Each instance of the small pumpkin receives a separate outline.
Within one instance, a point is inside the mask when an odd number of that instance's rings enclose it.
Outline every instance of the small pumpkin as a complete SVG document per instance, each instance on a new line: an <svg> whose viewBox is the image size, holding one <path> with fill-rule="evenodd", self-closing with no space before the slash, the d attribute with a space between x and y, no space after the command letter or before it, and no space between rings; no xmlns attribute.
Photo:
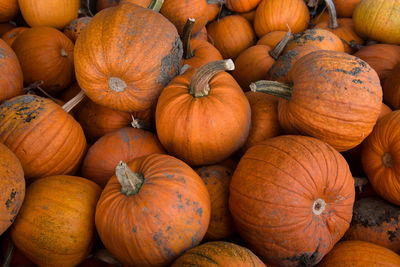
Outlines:
<svg viewBox="0 0 400 267"><path fill-rule="evenodd" d="M251 11L252 9L256 8L261 1L262 0L226 0L226 2L225 4L228 9L235 12L240 13Z"/></svg>
<svg viewBox="0 0 400 267"><path fill-rule="evenodd" d="M8 31L1 36L2 39L11 47L16 38L23 32L30 28L24 27L17 27L13 29L9 31Z"/></svg>
<svg viewBox="0 0 400 267"><path fill-rule="evenodd" d="M210 198L206 187L200 177L185 163L169 155L153 154L133 160L127 164L120 162L116 168L116 175L110 179L101 195L96 208L95 222L97 230L105 247L120 261L125 265L144 266L164 266L169 264L185 251L199 244L205 235L210 219Z"/></svg>
<svg viewBox="0 0 400 267"><path fill-rule="evenodd" d="M333 2L336 8L337 14L339 17L344 18L351 18L356 7L361 1L362 0L333 0Z"/></svg>
<svg viewBox="0 0 400 267"><path fill-rule="evenodd" d="M78 18L72 21L68 24L64 30L64 34L73 41L75 42L76 40L79 36L82 30L87 26L91 19L91 17L86 16L84 17Z"/></svg>
<svg viewBox="0 0 400 267"><path fill-rule="evenodd" d="M236 13L243 17L247 20L252 24L253 24L256 12L256 9L254 9L249 11L248 12L238 13Z"/></svg>
<svg viewBox="0 0 400 267"><path fill-rule="evenodd" d="M79 177L64 175L58 175L39 179L31 184L27 189L26 195L23 206L11 230L11 236L14 243L28 258L36 264L42 266L75 266L84 260L90 252L95 232L94 221L95 207L101 191L100 187L93 182L83 178Z"/></svg>
<svg viewBox="0 0 400 267"><path fill-rule="evenodd" d="M258 40L256 44L259 45L265 45L270 47L274 47L287 35L287 31L272 31L274 32L270 32L263 36Z"/></svg>
<svg viewBox="0 0 400 267"><path fill-rule="evenodd" d="M208 3L210 1L207 1L208 12L208 14L207 18L208 22L210 22L217 18L218 14L219 14L225 1L226 0L217 0L216 3Z"/></svg>
<svg viewBox="0 0 400 267"><path fill-rule="evenodd" d="M400 62L390 73L386 78L383 84L383 94L384 102L390 106L392 108L396 110L400 109Z"/></svg>
<svg viewBox="0 0 400 267"><path fill-rule="evenodd" d="M17 14L19 10L18 4L18 0L1 0L0 3L0 23L4 23L9 21L14 18Z"/></svg>
<svg viewBox="0 0 400 267"><path fill-rule="evenodd" d="M6 100L14 97L23 93L23 75L21 67L17 57L13 50L6 44L7 43L0 38L0 70L1 74L0 79L0 103Z"/></svg>

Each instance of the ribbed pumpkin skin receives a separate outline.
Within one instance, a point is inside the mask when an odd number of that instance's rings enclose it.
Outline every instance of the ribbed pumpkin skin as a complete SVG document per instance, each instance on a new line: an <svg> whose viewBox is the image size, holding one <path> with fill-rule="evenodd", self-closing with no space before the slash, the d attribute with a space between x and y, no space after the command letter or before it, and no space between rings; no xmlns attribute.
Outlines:
<svg viewBox="0 0 400 267"><path fill-rule="evenodd" d="M16 154L22 164L26 178L29 179L61 174L68 174L74 172L77 168L86 150L86 140L82 129L78 123L66 112L58 105L51 100L33 95L23 95L11 99L4 102L0 107L0 141Z"/></svg>
<svg viewBox="0 0 400 267"><path fill-rule="evenodd" d="M392 251L383 247L368 242L360 241L344 241L337 244L318 266L319 267L349 267L347 266L358 267L375 266L384 267L393 267L400 266L400 256Z"/></svg>
<svg viewBox="0 0 400 267"><path fill-rule="evenodd" d="M21 164L18 159L13 152L9 150L6 146L0 143L0 173L1 171L0 180L1 184L0 191L0 201L5 204L0 206L0 235L2 235L14 221L21 207L24 200L25 194L25 184L24 173Z"/></svg>
<svg viewBox="0 0 400 267"><path fill-rule="evenodd" d="M78 11L81 4L81 0L34 0L36 1L28 0L18 0L19 6L24 19L31 27L41 26L45 26L52 27L60 29L64 28L70 22L78 17Z"/></svg>
<svg viewBox="0 0 400 267"><path fill-rule="evenodd" d="M182 54L182 45L175 27L162 15L149 9L140 7L131 3L123 2L116 7L104 9L94 17L76 41L75 50L75 70L78 83L90 99L96 103L118 110L127 112L142 111L148 109L154 105L163 87L174 77L179 73Z"/></svg>
<svg viewBox="0 0 400 267"><path fill-rule="evenodd" d="M359 3L362 0L333 0L333 2L335 6L338 17L345 18L351 18L353 14L355 8Z"/></svg>
<svg viewBox="0 0 400 267"><path fill-rule="evenodd" d="M394 110L400 109L400 62L390 73L385 80L383 84L383 92L384 102L390 106L391 108L396 109Z"/></svg>
<svg viewBox="0 0 400 267"><path fill-rule="evenodd" d="M233 266L242 267L265 267L266 265L252 252L246 248L232 243L221 241L216 241L203 244L187 251L174 262L171 267L189 266L208 267L214 266L229 267Z"/></svg>
<svg viewBox="0 0 400 267"><path fill-rule="evenodd" d="M266 34L259 39L256 44L259 45L265 45L271 47L271 48L276 46L279 42L280 41L284 38L287 33L288 32L282 31L274 31Z"/></svg>
<svg viewBox="0 0 400 267"><path fill-rule="evenodd" d="M169 155L152 154L144 157L138 158L128 163L129 168L134 172L139 172L144 176L145 180L137 195L127 196L121 192L121 186L115 176L111 178L102 193L96 208L96 227L104 245L118 260L127 265L140 266L166 266L186 250L199 244L205 235L210 219L210 199L206 187L200 177L185 163Z"/></svg>
<svg viewBox="0 0 400 267"><path fill-rule="evenodd" d="M398 110L386 115L377 122L373 131L364 142L362 153L362 164L365 172L374 189L380 196L396 205L400 205L399 179L400 175L399 163L400 151L400 110ZM389 157L386 164L384 157L386 153Z"/></svg>
<svg viewBox="0 0 400 267"><path fill-rule="evenodd" d="M1 0L0 3L0 23L4 23L7 22L12 19L17 15L19 9L17 0Z"/></svg>
<svg viewBox="0 0 400 267"><path fill-rule="evenodd" d="M285 51L291 50L299 46L312 45L320 48L323 50L327 50L340 52L344 52L344 48L343 43L340 38L333 33L327 30L315 28L316 29L309 29L299 34L292 39L286 46Z"/></svg>
<svg viewBox="0 0 400 267"><path fill-rule="evenodd" d="M257 5L262 1L260 0L227 0L225 4L228 9L232 11L241 13L250 11L255 8L257 7Z"/></svg>
<svg viewBox="0 0 400 267"><path fill-rule="evenodd" d="M54 28L46 27L35 27L22 32L14 42L12 46L20 62L22 69L25 83L30 84L41 80L44 82L42 88L53 92L62 90L72 83L74 79L74 64L73 60L74 46L71 40L64 34Z"/></svg>
<svg viewBox="0 0 400 267"><path fill-rule="evenodd" d="M229 211L228 203L229 197L229 186L233 172L233 170L227 167L220 165L210 165L197 169L196 171L205 184L209 193L211 202L211 214L210 223L205 236L205 240L221 240L230 236L235 230L232 217Z"/></svg>
<svg viewBox="0 0 400 267"><path fill-rule="evenodd" d="M373 0L362 0L356 7L353 14L353 19L356 31L361 35L380 42L391 44L400 44L400 0L383 0L379 1Z"/></svg>
<svg viewBox="0 0 400 267"><path fill-rule="evenodd" d="M94 183L86 179L79 177L63 175L40 178L27 188L26 197L22 208L11 230L11 236L14 243L28 258L38 265L43 266L75 266L84 260L90 252L92 246L95 229L94 224L94 216L96 204L101 192L100 187Z"/></svg>
<svg viewBox="0 0 400 267"><path fill-rule="evenodd" d="M3 34L1 37L7 44L11 47L16 38L23 32L28 29L30 28L26 27L17 27Z"/></svg>
<svg viewBox="0 0 400 267"><path fill-rule="evenodd" d="M215 19L219 13L221 8L222 7L218 4L209 4L207 3L208 10L208 14L207 18L208 22L209 22Z"/></svg>
<svg viewBox="0 0 400 267"><path fill-rule="evenodd" d="M194 68L198 68L207 63L218 60L222 60L222 56L220 52L210 43L207 41L202 40L198 39L191 39L190 42L190 46L193 52L193 57L189 59L186 59L182 58L182 67L186 64Z"/></svg>
<svg viewBox="0 0 400 267"><path fill-rule="evenodd" d="M362 198L356 201L354 205L352 222L350 227L344 236L344 240L359 240L373 243L380 246L385 247L399 254L400 251L400 236L398 223L400 219L400 208L378 197L365 197L367 198Z"/></svg>
<svg viewBox="0 0 400 267"><path fill-rule="evenodd" d="M283 129L289 132L313 136L328 143L340 151L346 151L361 143L371 132L379 116L382 103L382 91L378 77L375 71L363 61L353 56L343 53L319 50L302 57L291 69L290 76L293 87L292 95L289 101L284 99L280 100L278 107L279 121Z"/></svg>
<svg viewBox="0 0 400 267"><path fill-rule="evenodd" d="M306 5L303 0L262 0L258 6L256 12L254 23L254 28L258 38L270 32L275 31L287 31L287 26L288 24L292 32L297 33L304 31L307 27L310 19L309 12Z"/></svg>
<svg viewBox="0 0 400 267"><path fill-rule="evenodd" d="M95 182L104 188L110 177L112 177L115 172L115 168L120 161L128 162L136 158L156 153L160 154L164 154L165 152L157 138L153 133L139 129L129 128L123 128L105 135L101 138L89 148L88 152L82 164L81 171L82 176Z"/></svg>
<svg viewBox="0 0 400 267"><path fill-rule="evenodd" d="M79 36L82 30L87 26L91 19L91 17L80 17L82 18L78 18L69 23L65 29L64 30L64 34L73 41L75 42L76 40Z"/></svg>
<svg viewBox="0 0 400 267"><path fill-rule="evenodd" d="M344 234L350 224L355 193L353 180L346 161L335 149L319 140L311 137L286 135L269 139L250 148L241 159L234 173L230 186L230 194L229 205L237 230L252 250L264 261L280 266L311 266L317 264ZM317 198L325 201L326 205L321 214L314 213L313 207Z"/></svg>
<svg viewBox="0 0 400 267"><path fill-rule="evenodd" d="M23 75L21 67L17 57L13 50L4 41L0 39L0 70L1 74L0 79L0 103L3 101L22 94L23 92Z"/></svg>

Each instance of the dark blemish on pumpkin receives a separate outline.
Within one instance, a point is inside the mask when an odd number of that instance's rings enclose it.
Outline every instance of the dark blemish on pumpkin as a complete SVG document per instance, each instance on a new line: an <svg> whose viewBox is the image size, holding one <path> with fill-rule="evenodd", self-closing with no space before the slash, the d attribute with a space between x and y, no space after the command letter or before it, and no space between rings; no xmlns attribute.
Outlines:
<svg viewBox="0 0 400 267"><path fill-rule="evenodd" d="M15 201L17 192L14 190L16 189L12 189L12 190L8 199L5 204L8 210L9 209L11 208L11 204Z"/></svg>
<svg viewBox="0 0 400 267"><path fill-rule="evenodd" d="M170 227L169 225L166 230L167 232L172 229L171 225Z"/></svg>
<svg viewBox="0 0 400 267"><path fill-rule="evenodd" d="M27 116L25 120L26 122L30 122L34 119L36 118L35 113L37 113L36 111L32 111L27 114L25 115Z"/></svg>
<svg viewBox="0 0 400 267"><path fill-rule="evenodd" d="M347 91L349 89L346 87L343 88Z"/></svg>
<svg viewBox="0 0 400 267"><path fill-rule="evenodd" d="M163 249L166 254L167 258L174 258L175 255L171 249L166 247L163 247Z"/></svg>
<svg viewBox="0 0 400 267"><path fill-rule="evenodd" d="M47 210L48 209L46 205L45 204L42 208L43 210Z"/></svg>
<svg viewBox="0 0 400 267"><path fill-rule="evenodd" d="M186 252L187 254L188 255L195 255L193 256L198 257L210 263L211 267L212 265L219 266L220 266L220 263L215 261L215 260L202 253L199 253L195 251L190 251Z"/></svg>
<svg viewBox="0 0 400 267"><path fill-rule="evenodd" d="M146 207L143 208L143 213L150 213L149 209Z"/></svg>
<svg viewBox="0 0 400 267"><path fill-rule="evenodd" d="M161 64L160 73L158 77L158 81L157 82L163 86L165 86L176 76L180 73L181 63L181 59L183 54L183 50L182 43L178 35L175 40L171 50L170 51L163 59L162 57Z"/></svg>
<svg viewBox="0 0 400 267"><path fill-rule="evenodd" d="M354 68L350 71L347 71L343 69L338 69L332 71L336 72L343 72L343 73L357 77L358 75L362 70L360 67L356 67Z"/></svg>
<svg viewBox="0 0 400 267"><path fill-rule="evenodd" d="M202 216L203 209L202 208L199 208L195 211L201 218Z"/></svg>
<svg viewBox="0 0 400 267"><path fill-rule="evenodd" d="M25 95L18 97L15 99L11 99L6 101L2 103L2 106L4 106L8 108L10 108L14 105L19 103L28 104L36 100L37 101L38 101L38 97L33 95Z"/></svg>
<svg viewBox="0 0 400 267"><path fill-rule="evenodd" d="M369 197L357 200L354 205L353 212L353 216L352 220L351 225L361 224L365 227L372 226L381 226L384 222L388 223L398 224L400 215L400 208L382 199L374 197Z"/></svg>
<svg viewBox="0 0 400 267"><path fill-rule="evenodd" d="M4 53L0 53L0 58L5 58L5 54Z"/></svg>
<svg viewBox="0 0 400 267"><path fill-rule="evenodd" d="M319 251L320 245L319 243L316 249L312 254L308 253L302 253L291 258L287 258L285 259L294 262L298 262L298 267L310 267L315 265L314 263L316 262L319 256Z"/></svg>
<svg viewBox="0 0 400 267"><path fill-rule="evenodd" d="M272 78L276 79L280 77L286 77L290 70L293 64L293 62L292 64L293 59L297 59L298 53L299 55L298 51L294 50L290 50L284 54L274 63L273 68L272 66L268 72L268 73Z"/></svg>
<svg viewBox="0 0 400 267"><path fill-rule="evenodd" d="M396 231L389 231L387 232L389 241L392 242L394 242L397 237L399 234L399 232L400 228L396 227L395 230Z"/></svg>
<svg viewBox="0 0 400 267"><path fill-rule="evenodd" d="M354 79L353 81L352 79L352 82L357 84L361 84L364 82L358 79Z"/></svg>
<svg viewBox="0 0 400 267"><path fill-rule="evenodd" d="M174 176L174 174L170 174L164 173L162 174L168 178L173 178Z"/></svg>
<svg viewBox="0 0 400 267"><path fill-rule="evenodd" d="M317 35L317 32L313 29L311 30L307 30L297 38L300 40L311 41L315 41L317 40L321 42L326 38L323 36ZM298 41L295 38L296 42Z"/></svg>
<svg viewBox="0 0 400 267"><path fill-rule="evenodd" d="M153 239L159 247L160 245L161 247L162 242L161 240L162 236L160 232L158 232L153 235Z"/></svg>
<svg viewBox="0 0 400 267"><path fill-rule="evenodd" d="M137 226L135 226L132 228L132 232L135 233L137 232Z"/></svg>

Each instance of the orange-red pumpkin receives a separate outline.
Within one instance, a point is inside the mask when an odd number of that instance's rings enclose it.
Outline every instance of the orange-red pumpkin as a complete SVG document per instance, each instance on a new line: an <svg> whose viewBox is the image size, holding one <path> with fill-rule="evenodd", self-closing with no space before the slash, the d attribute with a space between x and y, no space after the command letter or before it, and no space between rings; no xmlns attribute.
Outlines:
<svg viewBox="0 0 400 267"><path fill-rule="evenodd" d="M2 35L16 27L14 24L8 23L1 23L0 26L0 35Z"/></svg>
<svg viewBox="0 0 400 267"><path fill-rule="evenodd" d="M211 4L207 3L208 10L208 14L207 18L208 22L214 21L213 20L217 17L221 10L225 0L222 0L218 3L213 3Z"/></svg>
<svg viewBox="0 0 400 267"><path fill-rule="evenodd" d="M286 36L287 32L283 31L274 31L266 34L259 39L256 44L259 45L265 45L270 47L274 47Z"/></svg>
<svg viewBox="0 0 400 267"><path fill-rule="evenodd" d="M312 19L310 24L315 26L316 25L319 23L325 22L329 22L330 16L328 11L326 10L318 14Z"/></svg>
<svg viewBox="0 0 400 267"><path fill-rule="evenodd" d="M18 4L18 0L1 0L0 3L0 23L3 23L7 22L12 19L16 16L19 10Z"/></svg>
<svg viewBox="0 0 400 267"><path fill-rule="evenodd" d="M333 2L335 5L338 17L347 18L351 18L353 14L354 10L361 0L333 0Z"/></svg>
<svg viewBox="0 0 400 267"><path fill-rule="evenodd" d="M91 19L91 17L89 17L85 16L85 17L78 18L72 21L68 24L64 30L64 34L73 41L75 42L76 40L79 36L82 30L87 26Z"/></svg>
<svg viewBox="0 0 400 267"><path fill-rule="evenodd" d="M390 106L392 108L396 110L400 109L400 62L388 75L385 80L383 84L383 94L384 102Z"/></svg>
<svg viewBox="0 0 400 267"><path fill-rule="evenodd" d="M17 57L13 50L6 44L7 43L0 38L0 70L1 74L0 79L0 103L6 100L21 94L23 93L23 75L21 67Z"/></svg>
<svg viewBox="0 0 400 267"><path fill-rule="evenodd" d="M257 5L262 1L260 0L226 0L226 2L225 4L228 9L235 12L240 13L251 11L253 9L257 7Z"/></svg>
<svg viewBox="0 0 400 267"><path fill-rule="evenodd" d="M253 24L256 12L256 9L253 9L253 10L246 12L240 13L236 13L239 15L243 17L247 20L252 24Z"/></svg>
<svg viewBox="0 0 400 267"><path fill-rule="evenodd" d="M95 220L97 229L102 241L107 249L120 261L125 265L142 266L165 266L169 264L185 251L199 244L206 233L210 218L210 198L206 187L200 177L185 163L169 155L153 154L144 157L138 158L126 164L121 162L116 169L116 175L111 178L102 193L97 205Z"/></svg>
<svg viewBox="0 0 400 267"><path fill-rule="evenodd" d="M13 29L9 31L8 31L1 36L2 39L11 47L16 38L23 32L28 29L30 29L27 27L17 27Z"/></svg>
<svg viewBox="0 0 400 267"><path fill-rule="evenodd" d="M98 12L106 8L110 7L117 6L121 0L97 0L97 9L96 7L97 12Z"/></svg>

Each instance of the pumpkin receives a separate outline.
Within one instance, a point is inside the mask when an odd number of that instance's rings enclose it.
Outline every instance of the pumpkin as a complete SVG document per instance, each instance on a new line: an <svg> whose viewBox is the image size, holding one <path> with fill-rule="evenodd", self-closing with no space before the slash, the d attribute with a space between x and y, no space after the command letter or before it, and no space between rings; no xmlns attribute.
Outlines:
<svg viewBox="0 0 400 267"><path fill-rule="evenodd" d="M210 196L211 206L211 214L210 223L205 236L205 240L220 240L229 237L234 231L233 220L229 211L228 203L229 197L229 186L232 174L234 169L229 168L221 165L212 165L203 167L196 170L197 174L201 177L206 186Z"/></svg>
<svg viewBox="0 0 400 267"><path fill-rule="evenodd" d="M113 6L117 6L121 0L97 0L97 9L96 7L97 12L98 12L106 8L113 7Z"/></svg>
<svg viewBox="0 0 400 267"><path fill-rule="evenodd" d="M105 247L120 261L125 265L142 266L162 266L167 265L185 251L199 244L206 233L210 218L210 198L206 187L200 177L185 163L169 155L153 154L135 159L127 164L120 162L116 168L116 175L111 177L101 195L97 205L95 219L97 230Z"/></svg>
<svg viewBox="0 0 400 267"><path fill-rule="evenodd" d="M385 79L397 64L400 64L400 46L396 45L384 44L372 44L374 45L365 46L355 53L354 56L358 57L368 63L377 73L383 85Z"/></svg>
<svg viewBox="0 0 400 267"><path fill-rule="evenodd" d="M4 23L7 22L15 17L19 11L18 2L17 0L1 0L0 3L0 23Z"/></svg>
<svg viewBox="0 0 400 267"><path fill-rule="evenodd" d="M199 32L194 35L191 36L192 39L199 39L204 41L208 41L208 35L206 27L203 27Z"/></svg>
<svg viewBox="0 0 400 267"><path fill-rule="evenodd" d="M237 231L253 251L265 262L280 266L312 266L318 263L323 257L345 233L349 226L352 216L352 209L355 195L354 182L345 159L331 146L315 138L302 136L284 135L266 140L249 148L241 159L233 175L230 187L229 207L234 220Z"/></svg>
<svg viewBox="0 0 400 267"><path fill-rule="evenodd" d="M79 85L93 102L116 110L128 112L143 111L154 106L163 87L175 76L179 73L182 54L182 45L178 34L174 26L160 14L148 9L127 2L123 2L116 7L106 9L95 16L76 41L74 53L76 77Z"/></svg>
<svg viewBox="0 0 400 267"><path fill-rule="evenodd" d="M287 31L287 25L289 26L292 32L297 33L304 31L307 27L310 19L309 12L306 5L303 0L262 0L258 6L256 10L254 21L254 28L258 38L270 32L275 31Z"/></svg>
<svg viewBox="0 0 400 267"><path fill-rule="evenodd" d="M386 103L395 110L400 109L400 62L390 73L386 78L383 84L383 92L384 102Z"/></svg>
<svg viewBox="0 0 400 267"><path fill-rule="evenodd" d="M214 21L212 20L216 19L222 8L223 3L224 5L224 0L218 1L220 0L217 0L218 3L213 3L209 4L207 0L208 14L207 18L208 22Z"/></svg>
<svg viewBox="0 0 400 267"><path fill-rule="evenodd" d="M164 1L160 10L160 13L173 23L176 27L180 35L183 36L183 31L188 18L196 19L192 29L192 33L194 34L198 32L207 24L208 20L208 14L209 10L206 0L187 0L183 1L177 0L164 0Z"/></svg>
<svg viewBox="0 0 400 267"><path fill-rule="evenodd" d="M344 240L359 240L373 243L380 246L390 249L397 253L400 253L400 236L398 222L400 219L400 208L377 197L365 197L367 198L362 198L356 201L354 205L352 222L350 227L344 236Z"/></svg>
<svg viewBox="0 0 400 267"><path fill-rule="evenodd" d="M26 27L17 27L13 29L9 31L8 31L1 36L2 39L11 47L16 38L23 32L29 28Z"/></svg>
<svg viewBox="0 0 400 267"><path fill-rule="evenodd" d="M101 191L100 187L93 182L83 178L65 175L59 175L39 179L31 184L27 189L26 195L23 206L11 230L11 236L14 243L28 258L36 264L42 266L75 266L84 260L90 252L95 231L94 222L95 207Z"/></svg>
<svg viewBox="0 0 400 267"><path fill-rule="evenodd" d="M272 31L274 32L270 32L263 36L258 40L256 44L259 45L265 45L271 47L275 47L287 34L287 32L283 31Z"/></svg>
<svg viewBox="0 0 400 267"><path fill-rule="evenodd" d="M361 157L364 170L375 191L383 198L396 205L400 205L400 199L398 189L399 184L398 159L400 150L396 148L400 145L400 111L394 111L386 115L377 122L375 127L371 134L367 138L363 145L362 153Z"/></svg>
<svg viewBox="0 0 400 267"><path fill-rule="evenodd" d="M0 26L0 35L2 35L16 27L14 24L8 23L1 23Z"/></svg>
<svg viewBox="0 0 400 267"><path fill-rule="evenodd" d="M382 91L377 74L372 68L363 61L353 56L343 53L332 51L317 50L299 59L290 71L290 86L276 82L262 81L251 85L252 90L267 92L269 86L271 93L282 97L278 106L279 122L283 129L290 133L299 133L315 137L331 145L339 151L346 151L361 143L371 132L378 118L382 103Z"/></svg>
<svg viewBox="0 0 400 267"><path fill-rule="evenodd" d="M164 154L165 152L157 138L153 133L140 129L130 128L126 127L106 134L90 147L86 156L82 164L81 171L82 176L92 180L104 188L109 179L115 173L115 167L121 160L127 162L139 157L157 153L160 154Z"/></svg>
<svg viewBox="0 0 400 267"><path fill-rule="evenodd" d="M87 26L91 19L91 17L89 17L85 16L85 17L78 18L69 23L65 29L64 30L64 34L73 41L75 42L76 40L79 36L82 30Z"/></svg>
<svg viewBox="0 0 400 267"><path fill-rule="evenodd" d="M20 162L13 152L9 150L6 146L0 143L0 154L1 180L0 197L1 203L4 203L0 207L0 213L1 217L0 226L0 236L4 233L14 221L21 207L24 200L25 192L25 184L24 173Z"/></svg>
<svg viewBox="0 0 400 267"><path fill-rule="evenodd" d="M182 75L176 77L163 91L158 101L156 109L156 126L158 137L162 145L169 153L183 160L190 165L203 165L214 164L227 158L244 144L249 133L251 112L249 104L242 90L232 76L222 71L234 69L234 63L230 60L207 63L194 72L191 68Z"/></svg>
<svg viewBox="0 0 400 267"><path fill-rule="evenodd" d="M47 27L34 27L22 32L14 42L12 46L20 62L22 69L25 83L30 84L39 81L44 81L42 88L50 92L55 92L60 91L72 83L74 78L74 65L73 58L74 46L71 40L61 32L53 28Z"/></svg>
<svg viewBox="0 0 400 267"><path fill-rule="evenodd" d="M45 26L52 27L60 29L64 28L70 22L78 17L78 11L80 7L81 1L79 0L54 0L50 1L46 0L18 0L18 2L22 15L24 19L30 27Z"/></svg>
<svg viewBox="0 0 400 267"><path fill-rule="evenodd" d="M173 263L171 267L188 266L194 266L205 267L213 265L218 266L224 267L237 266L243 267L247 266L260 267L265 267L266 265L252 252L248 249L244 247L237 245L233 243L222 241L216 241L212 242L208 242L187 251L182 255Z"/></svg>
<svg viewBox="0 0 400 267"><path fill-rule="evenodd" d="M355 7L353 15L353 19L356 31L361 35L380 42L391 44L400 44L400 0L387 0L383 1L369 0L363 0Z"/></svg>
<svg viewBox="0 0 400 267"><path fill-rule="evenodd" d="M13 151L21 162L25 174L25 178L30 179L59 174L67 174L72 173L77 169L86 149L86 140L82 129L78 123L66 112L75 100L72 100L61 107L51 100L34 95L23 95L7 100L0 105L0 141Z"/></svg>
<svg viewBox="0 0 400 267"><path fill-rule="evenodd" d="M330 18L329 12L325 9L326 10L322 12L317 15L312 19L310 24L315 26L316 25L319 23L325 22L329 22Z"/></svg>
<svg viewBox="0 0 400 267"><path fill-rule="evenodd" d="M222 18L211 23L207 26L207 30L209 37L210 41L220 52L224 59L236 59L239 54L247 48L254 44L255 40L255 34L253 29L251 25L247 20L242 17L238 15L231 15ZM235 32L235 34L231 34L231 32Z"/></svg>
<svg viewBox="0 0 400 267"><path fill-rule="evenodd" d="M336 10L332 0L325 0L326 5L328 8L330 16L329 22L323 22L316 24L315 28L325 29L333 33L341 39L344 46L344 51L350 54L356 51L352 46L355 45L362 45L364 42L362 38L358 36L356 32L355 32L353 20L350 18L344 18L338 19L336 16Z"/></svg>
<svg viewBox="0 0 400 267"><path fill-rule="evenodd" d="M337 14L339 17L344 18L351 18L353 14L355 7L362 1L360 0L333 0L333 2L336 8Z"/></svg>
<svg viewBox="0 0 400 267"><path fill-rule="evenodd" d="M195 23L194 19L189 18L185 26L183 40L183 49L182 66L187 64L191 67L196 68L200 67L205 64L214 61L218 60L222 60L222 56L218 50L210 43L206 41L198 39L191 39L191 29Z"/></svg>
<svg viewBox="0 0 400 267"><path fill-rule="evenodd" d="M0 102L14 97L23 93L23 76L20 64L16 55L12 49L6 44L7 43L0 38L0 70L1 74L0 79Z"/></svg>
<svg viewBox="0 0 400 267"><path fill-rule="evenodd" d="M252 10L256 8L261 1L262 0L226 0L225 4L228 9L235 12L240 13L247 12Z"/></svg>
<svg viewBox="0 0 400 267"><path fill-rule="evenodd" d="M11 239L10 231L8 231L4 233L2 241L3 261L3 267L8 261L8 266L13 267L36 267L36 265L25 256L13 243Z"/></svg>
<svg viewBox="0 0 400 267"><path fill-rule="evenodd" d="M344 241L337 244L318 266L321 267L325 267L350 266L357 267L374 266L391 267L400 266L400 256L394 252L386 248L367 242L353 240L355 241Z"/></svg>

